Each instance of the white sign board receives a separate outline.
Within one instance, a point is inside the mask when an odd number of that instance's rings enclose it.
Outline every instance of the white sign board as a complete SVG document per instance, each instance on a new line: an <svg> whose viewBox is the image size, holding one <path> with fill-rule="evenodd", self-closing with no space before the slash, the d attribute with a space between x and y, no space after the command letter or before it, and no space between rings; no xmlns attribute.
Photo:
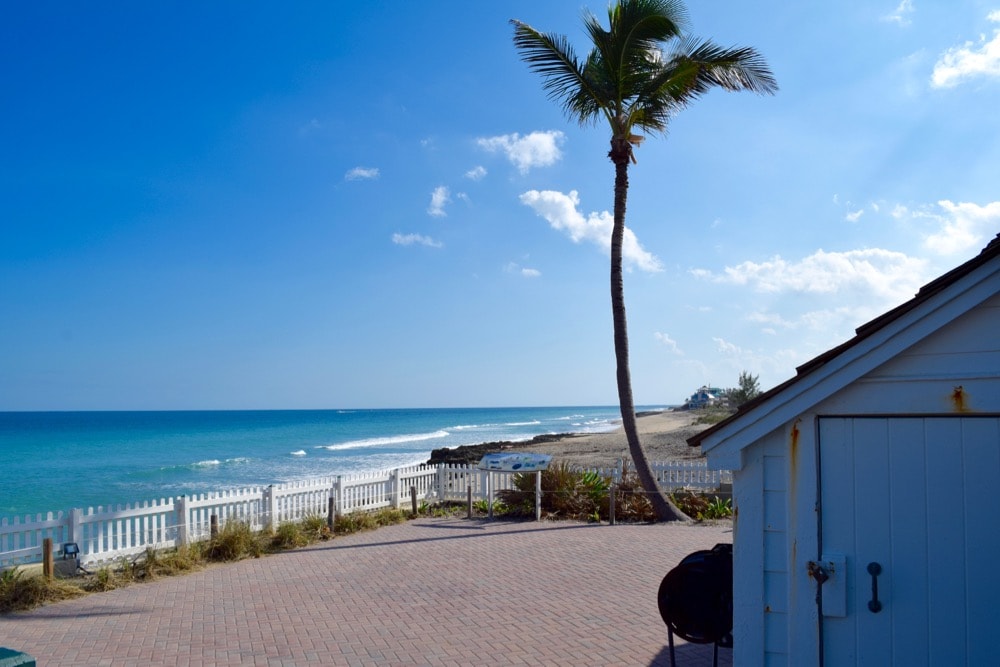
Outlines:
<svg viewBox="0 0 1000 667"><path fill-rule="evenodd" d="M551 455L531 453L492 453L484 456L478 465L480 469L486 470L510 472L530 472L546 470L552 458Z"/></svg>

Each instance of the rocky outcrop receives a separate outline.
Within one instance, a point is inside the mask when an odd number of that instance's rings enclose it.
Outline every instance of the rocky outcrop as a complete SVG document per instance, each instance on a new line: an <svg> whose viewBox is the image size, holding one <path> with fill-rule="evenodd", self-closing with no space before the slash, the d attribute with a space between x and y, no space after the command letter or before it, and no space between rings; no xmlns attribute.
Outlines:
<svg viewBox="0 0 1000 667"><path fill-rule="evenodd" d="M427 461L427 465L449 464L478 464L484 455L528 446L558 441L573 437L573 434L544 434L525 441L501 441L470 445L464 445L453 448L441 448L432 450L431 458Z"/></svg>

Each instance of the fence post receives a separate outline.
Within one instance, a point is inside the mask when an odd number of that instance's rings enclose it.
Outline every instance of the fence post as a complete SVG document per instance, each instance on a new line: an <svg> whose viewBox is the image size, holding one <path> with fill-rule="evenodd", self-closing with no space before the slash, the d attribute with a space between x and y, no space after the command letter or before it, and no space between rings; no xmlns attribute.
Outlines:
<svg viewBox="0 0 1000 667"><path fill-rule="evenodd" d="M400 469L396 468L390 472L390 483L394 509L399 510L402 505L402 491Z"/></svg>
<svg viewBox="0 0 1000 667"><path fill-rule="evenodd" d="M412 510L412 515L416 516L418 512L417 499L417 490L415 486L411 486L410 491Z"/></svg>
<svg viewBox="0 0 1000 667"><path fill-rule="evenodd" d="M214 540L217 538L219 529L218 518L217 514L210 514L210 538Z"/></svg>
<svg viewBox="0 0 1000 667"><path fill-rule="evenodd" d="M488 512L488 517L491 521L493 518L493 503L494 495L493 484L494 476L492 471L487 471L487 478L488 500L489 505Z"/></svg>
<svg viewBox="0 0 1000 667"><path fill-rule="evenodd" d="M68 527L68 542L72 542L81 545L81 551L86 550L86 545L82 539L82 509L78 508L70 509Z"/></svg>
<svg viewBox="0 0 1000 667"><path fill-rule="evenodd" d="M334 531L335 525L335 500L331 493L328 499L327 521L327 525L331 533Z"/></svg>
<svg viewBox="0 0 1000 667"><path fill-rule="evenodd" d="M181 496L176 498L175 505L175 523L177 527L177 536L176 541L178 546L186 546L189 542L188 523L187 496Z"/></svg>
<svg viewBox="0 0 1000 667"><path fill-rule="evenodd" d="M265 526L272 532L276 530L279 518L277 508L275 502L274 485L268 485L263 492L263 502L265 506Z"/></svg>
<svg viewBox="0 0 1000 667"><path fill-rule="evenodd" d="M338 475L336 479L336 512L339 516L345 514L344 500L343 495L343 485L342 476Z"/></svg>
<svg viewBox="0 0 1000 667"><path fill-rule="evenodd" d="M437 475L437 490L438 502L444 502L447 497L447 471L444 464L438 464Z"/></svg>
<svg viewBox="0 0 1000 667"><path fill-rule="evenodd" d="M473 515L472 485L468 483L467 488L467 519L472 519Z"/></svg>

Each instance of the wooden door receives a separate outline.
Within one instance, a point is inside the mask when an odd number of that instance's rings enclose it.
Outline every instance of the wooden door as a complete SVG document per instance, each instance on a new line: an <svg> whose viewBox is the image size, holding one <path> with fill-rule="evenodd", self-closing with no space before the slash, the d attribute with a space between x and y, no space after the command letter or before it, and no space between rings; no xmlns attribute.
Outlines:
<svg viewBox="0 0 1000 667"><path fill-rule="evenodd" d="M823 586L823 651L825 665L1000 665L1000 659L1000 563L1000 418L988 417L884 418L886 417L822 418L820 422L820 528L822 559L828 562L843 558L847 576ZM882 571L877 577L878 611L868 608L874 593L869 563L877 563Z"/></svg>

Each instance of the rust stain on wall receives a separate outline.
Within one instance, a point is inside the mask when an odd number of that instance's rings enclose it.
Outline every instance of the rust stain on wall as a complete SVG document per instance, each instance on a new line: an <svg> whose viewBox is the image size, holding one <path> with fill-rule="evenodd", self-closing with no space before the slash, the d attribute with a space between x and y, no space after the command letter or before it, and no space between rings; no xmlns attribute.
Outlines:
<svg viewBox="0 0 1000 667"><path fill-rule="evenodd" d="M796 476L797 468L797 460L800 435L799 425L801 421L801 417L793 423L790 434L789 448L789 473L793 482Z"/></svg>
<svg viewBox="0 0 1000 667"><path fill-rule="evenodd" d="M969 408L968 404L969 398L962 385L953 387L950 398L954 410L958 412L968 412Z"/></svg>

